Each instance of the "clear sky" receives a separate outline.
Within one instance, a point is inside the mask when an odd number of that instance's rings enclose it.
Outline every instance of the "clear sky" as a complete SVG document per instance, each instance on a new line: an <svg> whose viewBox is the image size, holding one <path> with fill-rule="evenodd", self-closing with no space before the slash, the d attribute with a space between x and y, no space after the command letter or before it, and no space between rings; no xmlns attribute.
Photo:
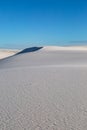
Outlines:
<svg viewBox="0 0 87 130"><path fill-rule="evenodd" d="M87 0L0 0L0 47L5 48L22 48L32 46L52 45L65 45L82 44L87 44Z"/></svg>

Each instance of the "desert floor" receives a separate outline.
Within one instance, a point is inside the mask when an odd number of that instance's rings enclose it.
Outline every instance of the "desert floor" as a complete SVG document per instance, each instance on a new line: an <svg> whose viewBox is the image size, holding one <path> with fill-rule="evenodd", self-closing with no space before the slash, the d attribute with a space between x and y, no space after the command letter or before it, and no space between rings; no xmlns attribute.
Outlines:
<svg viewBox="0 0 87 130"><path fill-rule="evenodd" d="M8 58L2 59L0 61L0 130L87 130L87 50L79 48L81 49L76 48L72 49L56 49L56 47L45 47L36 51L28 52L24 51Z"/></svg>

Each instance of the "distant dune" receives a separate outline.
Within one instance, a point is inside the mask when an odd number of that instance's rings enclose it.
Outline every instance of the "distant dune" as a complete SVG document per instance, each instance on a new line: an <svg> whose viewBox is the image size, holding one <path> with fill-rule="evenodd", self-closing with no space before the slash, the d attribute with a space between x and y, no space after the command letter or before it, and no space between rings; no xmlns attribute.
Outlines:
<svg viewBox="0 0 87 130"><path fill-rule="evenodd" d="M87 46L65 46L67 47L63 46L65 47L61 46L46 46L44 47L39 47L41 48L37 47L31 47L31 48L30 52L35 51L37 51L33 49L37 48L36 49L38 48L38 50L41 49L47 51L52 51L65 50L71 50L69 51L74 50L80 51L78 50L83 51L87 51ZM13 55L17 53L20 53L21 51L22 50L8 49L0 49L0 59L2 59ZM23 51L25 51L24 49ZM26 51L28 51L27 49Z"/></svg>
<svg viewBox="0 0 87 130"><path fill-rule="evenodd" d="M19 50L15 50L7 49L0 49L0 59L2 59L13 55L17 53L18 51L19 53Z"/></svg>
<svg viewBox="0 0 87 130"><path fill-rule="evenodd" d="M87 46L46 46L42 49L47 50L53 51L58 50L73 50L73 51L75 50L80 51L78 50L84 51L82 50L86 51L85 50L87 51Z"/></svg>
<svg viewBox="0 0 87 130"><path fill-rule="evenodd" d="M0 60L0 130L87 130L87 47L53 47L35 47L27 48L21 51L13 51L9 53L14 56Z"/></svg>

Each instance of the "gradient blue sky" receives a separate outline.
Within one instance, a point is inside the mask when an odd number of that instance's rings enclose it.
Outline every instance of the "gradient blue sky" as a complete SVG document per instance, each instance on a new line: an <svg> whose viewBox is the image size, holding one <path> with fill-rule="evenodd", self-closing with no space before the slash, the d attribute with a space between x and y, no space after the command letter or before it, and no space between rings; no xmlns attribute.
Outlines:
<svg viewBox="0 0 87 130"><path fill-rule="evenodd" d="M22 48L30 46L55 45L65 45L82 44L87 44L87 0L0 0L0 47L5 48Z"/></svg>

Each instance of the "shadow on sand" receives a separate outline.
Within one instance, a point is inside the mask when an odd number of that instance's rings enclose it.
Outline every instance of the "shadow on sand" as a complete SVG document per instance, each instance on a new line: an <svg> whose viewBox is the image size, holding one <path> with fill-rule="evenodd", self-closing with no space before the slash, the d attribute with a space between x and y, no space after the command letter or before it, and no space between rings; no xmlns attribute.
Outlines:
<svg viewBox="0 0 87 130"><path fill-rule="evenodd" d="M10 58L20 54L28 53L37 51L43 48L44 47L29 47L31 48L27 48L11 56L1 59L0 58L0 62L6 60L10 59Z"/></svg>
<svg viewBox="0 0 87 130"><path fill-rule="evenodd" d="M17 53L16 55L26 53L37 51L43 48L44 47L29 47L31 48L27 48L23 50L22 51Z"/></svg>

